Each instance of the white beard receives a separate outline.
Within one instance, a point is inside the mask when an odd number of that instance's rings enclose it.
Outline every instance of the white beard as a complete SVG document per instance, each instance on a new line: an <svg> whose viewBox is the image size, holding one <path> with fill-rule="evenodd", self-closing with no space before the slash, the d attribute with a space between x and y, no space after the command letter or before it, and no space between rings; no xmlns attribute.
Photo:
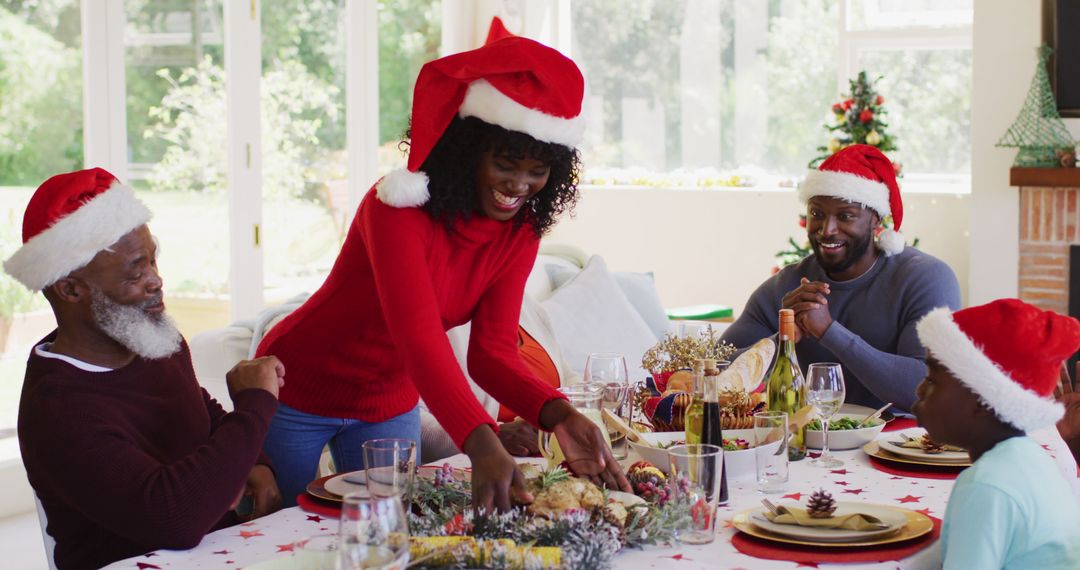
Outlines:
<svg viewBox="0 0 1080 570"><path fill-rule="evenodd" d="M160 302L160 297L140 304L126 305L115 302L97 287L91 289L91 310L95 322L105 334L142 358L151 360L164 358L176 353L180 349L182 337L171 317L165 314L148 314L143 307L155 305Z"/></svg>

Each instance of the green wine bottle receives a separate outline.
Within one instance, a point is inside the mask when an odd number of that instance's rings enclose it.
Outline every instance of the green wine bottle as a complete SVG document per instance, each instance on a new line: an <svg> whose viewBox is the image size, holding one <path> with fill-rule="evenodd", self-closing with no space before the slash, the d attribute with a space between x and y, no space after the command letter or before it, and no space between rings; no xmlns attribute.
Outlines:
<svg viewBox="0 0 1080 570"><path fill-rule="evenodd" d="M795 415L806 403L806 384L796 355L794 334L795 327L793 310L782 308L779 312L779 344L776 362L767 380L767 405L769 410L786 412L790 422ZM806 457L805 427L801 427L789 441L788 450L789 461L797 461Z"/></svg>

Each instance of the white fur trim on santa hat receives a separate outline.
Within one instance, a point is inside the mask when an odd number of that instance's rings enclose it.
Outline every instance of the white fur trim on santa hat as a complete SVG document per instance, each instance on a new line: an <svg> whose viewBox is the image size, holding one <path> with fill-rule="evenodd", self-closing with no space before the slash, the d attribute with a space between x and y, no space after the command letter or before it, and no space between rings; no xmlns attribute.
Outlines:
<svg viewBox="0 0 1080 570"><path fill-rule="evenodd" d="M889 196L889 189L884 183L844 172L811 170L799 187L798 194L799 200L803 203L807 203L813 196L827 196L839 198L851 202L863 204L878 213L881 218L891 215Z"/></svg>
<svg viewBox="0 0 1080 570"><path fill-rule="evenodd" d="M1025 432L1031 431L1055 424L1064 415L1064 407L1058 403L1027 390L1008 376L1004 371L981 351L953 320L951 311L947 308L937 308L926 315L917 323L917 332L921 342L937 360L947 367L950 372L969 388L1002 420Z"/></svg>
<svg viewBox="0 0 1080 570"><path fill-rule="evenodd" d="M892 229L886 229L877 236L876 244L878 249L882 251L888 257L901 253L905 247L905 239L903 234Z"/></svg>
<svg viewBox="0 0 1080 570"><path fill-rule="evenodd" d="M124 235L145 224L151 219L152 213L135 195L131 189L115 180L109 188L28 241L4 263L4 270L32 291L39 291L87 264L100 252L117 242Z"/></svg>
<svg viewBox="0 0 1080 570"><path fill-rule="evenodd" d="M428 187L428 176L422 171L413 172L405 168L399 168L389 173L376 184L376 195L381 202L390 206L400 208L420 206L427 202L430 197Z"/></svg>
<svg viewBox="0 0 1080 570"><path fill-rule="evenodd" d="M585 124L584 114L571 118L563 118L547 114L535 109L528 108L505 95L484 79L477 79L470 84L458 113L462 117L474 116L484 121L511 130L525 133L540 141L555 143L571 147L577 146L583 139Z"/></svg>

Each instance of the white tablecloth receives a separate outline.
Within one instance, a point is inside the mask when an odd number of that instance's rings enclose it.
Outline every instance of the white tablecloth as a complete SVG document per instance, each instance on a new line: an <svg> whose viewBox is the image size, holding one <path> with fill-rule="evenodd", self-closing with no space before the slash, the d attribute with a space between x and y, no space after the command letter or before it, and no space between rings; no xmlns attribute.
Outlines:
<svg viewBox="0 0 1080 570"><path fill-rule="evenodd" d="M114 563L107 569L136 568L140 570L174 568L235 569L276 557L290 557L292 543L306 536L337 532L338 520L302 511L298 508L290 508L246 524L220 530L206 536L197 548L186 551L161 550ZM891 475L875 469L861 449L833 453L846 464L835 470L813 467L808 460L791 463L789 493L771 498L776 502L804 501L812 491L821 488L831 493L837 501L858 501L905 507L939 518L944 516L946 502L953 484L951 480L905 478ZM669 548L627 549L619 554L616 563L618 568L675 570L759 568L766 569L792 569L801 566L793 562L764 560L739 553L730 542L736 531L727 524L736 513L760 505L760 497L752 480L729 481L730 506L721 509L716 540L712 544L699 546L682 545ZM834 565L843 568L919 569L940 567L939 547L935 544L900 562ZM446 460L456 467L468 467L468 457L459 454ZM897 432L880 434L882 438L897 439Z"/></svg>

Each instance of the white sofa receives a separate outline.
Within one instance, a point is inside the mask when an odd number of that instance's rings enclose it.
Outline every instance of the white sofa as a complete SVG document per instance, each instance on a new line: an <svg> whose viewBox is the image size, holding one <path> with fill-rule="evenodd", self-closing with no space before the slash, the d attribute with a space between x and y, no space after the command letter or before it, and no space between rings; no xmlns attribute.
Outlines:
<svg viewBox="0 0 1080 570"><path fill-rule="evenodd" d="M651 275L647 273L609 272L600 256L589 257L578 249L566 246L545 244L526 286L526 293L539 301L550 317L564 357L579 374L583 369L586 355L590 352L621 352L627 355L632 379L642 379L646 372L637 367L643 352L671 329ZM188 339L196 374L203 386L227 408L231 408L224 375L239 361L250 357L254 351L253 340L256 328L273 326L279 318L267 319L263 316L254 320L204 332ZM299 304L296 298L290 305Z"/></svg>
<svg viewBox="0 0 1080 570"><path fill-rule="evenodd" d="M675 330L667 317L650 273L609 272L602 258L590 256L573 247L545 244L526 285L526 294L538 302L550 320L562 357L574 371L581 375L588 352L619 352L626 355L632 381L643 379L647 373L640 366L642 354L669 330ZM236 363L251 356L263 333L299 304L300 299L294 299L281 307L272 308L252 321L204 332L189 339L195 372L203 386L227 409L232 409L224 376ZM433 418L428 414L423 444L424 458L430 460L448 452L448 439L429 428ZM474 390L489 410L498 410L483 391L474 386ZM462 334L457 330L448 332L452 339ZM468 343L452 342L459 349Z"/></svg>

